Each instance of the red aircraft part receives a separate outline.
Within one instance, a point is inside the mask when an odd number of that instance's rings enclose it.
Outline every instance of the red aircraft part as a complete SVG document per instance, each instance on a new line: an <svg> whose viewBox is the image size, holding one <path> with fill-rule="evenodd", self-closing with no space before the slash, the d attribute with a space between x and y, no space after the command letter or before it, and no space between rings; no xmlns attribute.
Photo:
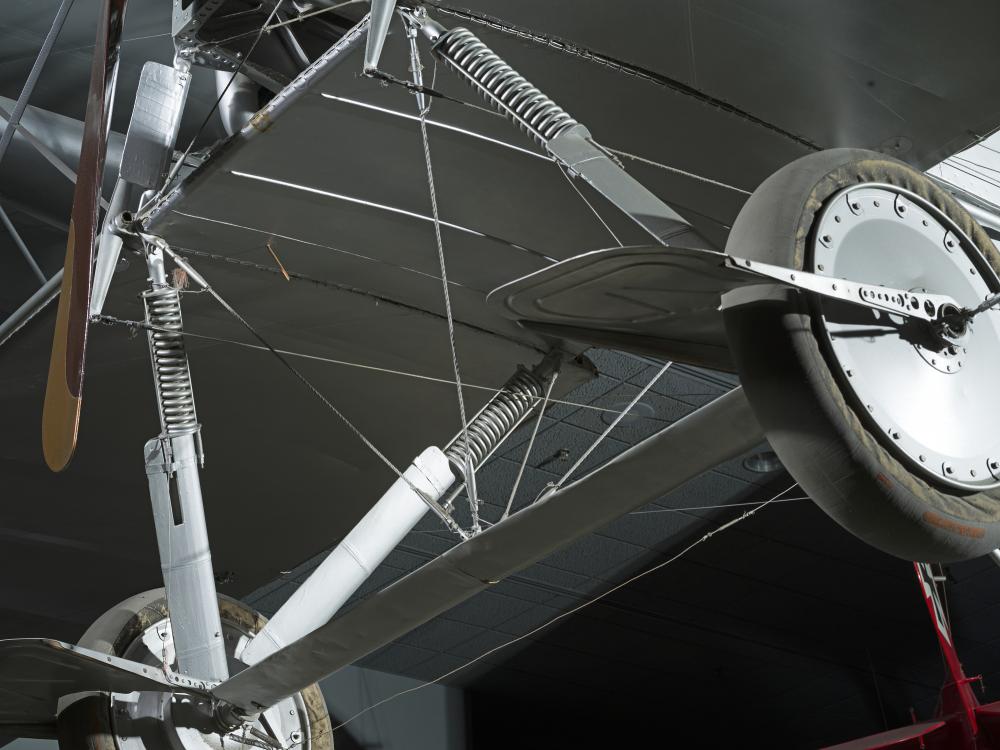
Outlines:
<svg viewBox="0 0 1000 750"><path fill-rule="evenodd" d="M919 585L935 630L947 671L945 681L941 689L937 716L932 720L872 735L826 748L824 750L880 750L887 747L897 750L1000 750L1000 702L980 705L969 683L979 681L979 677L966 677L953 642L952 634L937 591L931 567L923 563L914 563Z"/></svg>

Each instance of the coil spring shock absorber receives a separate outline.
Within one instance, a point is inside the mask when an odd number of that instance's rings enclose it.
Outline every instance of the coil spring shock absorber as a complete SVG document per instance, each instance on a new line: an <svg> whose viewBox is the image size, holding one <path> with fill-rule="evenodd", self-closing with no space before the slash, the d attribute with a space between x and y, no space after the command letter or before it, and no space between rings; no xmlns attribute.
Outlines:
<svg viewBox="0 0 1000 750"><path fill-rule="evenodd" d="M162 287L146 291L143 295L146 312L146 323L152 328L147 332L153 366L155 387L163 435L171 437L195 433L199 428L195 407L191 379L184 341L179 291L171 287Z"/></svg>
<svg viewBox="0 0 1000 750"><path fill-rule="evenodd" d="M520 367L518 371L487 403L468 424L469 448L467 452L464 430L443 451L452 464L464 478L466 466L466 456L468 451L472 468L477 469L496 448L528 414L543 394L543 382L537 373Z"/></svg>
<svg viewBox="0 0 1000 750"><path fill-rule="evenodd" d="M578 122L514 70L470 31L460 26L440 33L433 47L434 53L450 68L478 90L489 103L512 120L542 145L574 126Z"/></svg>

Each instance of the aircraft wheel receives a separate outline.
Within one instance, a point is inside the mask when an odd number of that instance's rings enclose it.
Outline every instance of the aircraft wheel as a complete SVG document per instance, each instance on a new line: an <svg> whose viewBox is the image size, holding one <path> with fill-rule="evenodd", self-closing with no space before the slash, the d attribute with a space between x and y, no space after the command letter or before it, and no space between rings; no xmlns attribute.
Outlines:
<svg viewBox="0 0 1000 750"><path fill-rule="evenodd" d="M794 478L823 510L853 534L885 552L910 560L946 562L981 557L1000 544L1000 312L984 312L953 336L935 337L925 323L776 285L760 285L730 292L723 300L726 329L743 386L771 445ZM915 169L879 153L853 149L835 149L808 155L784 167L761 184L740 212L727 241L728 254L848 280L949 295L964 306L974 306L1000 289L1000 254L982 229L952 197Z"/></svg>
<svg viewBox="0 0 1000 750"><path fill-rule="evenodd" d="M227 736L223 742L219 734L205 734L189 727L175 726L171 718L181 698L166 693L143 692L124 695L104 693L89 694L62 708L58 718L59 750L242 750L239 737ZM80 646L162 668L164 662L176 669L164 590L159 589L134 596L105 613L93 624L79 641ZM332 730L324 699L318 686L314 685L278 704L264 716L279 726L266 733L278 734L286 750L333 750ZM221 595L218 600L231 675L243 667L232 654L241 638L255 634L267 622L265 618L240 601ZM267 745L252 738L244 747ZM258 722L263 732L268 728Z"/></svg>

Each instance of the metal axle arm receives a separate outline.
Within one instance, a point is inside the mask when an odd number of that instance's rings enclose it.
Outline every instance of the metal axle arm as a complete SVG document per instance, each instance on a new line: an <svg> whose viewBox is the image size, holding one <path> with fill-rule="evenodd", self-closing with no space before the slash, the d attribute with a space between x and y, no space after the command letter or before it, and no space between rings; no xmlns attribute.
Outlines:
<svg viewBox="0 0 1000 750"><path fill-rule="evenodd" d="M946 295L907 291L873 284L865 284L782 267L730 255L725 255L727 267L778 280L795 288L813 292L827 297L881 311L934 323L941 323L944 317L960 312L962 308L954 299Z"/></svg>

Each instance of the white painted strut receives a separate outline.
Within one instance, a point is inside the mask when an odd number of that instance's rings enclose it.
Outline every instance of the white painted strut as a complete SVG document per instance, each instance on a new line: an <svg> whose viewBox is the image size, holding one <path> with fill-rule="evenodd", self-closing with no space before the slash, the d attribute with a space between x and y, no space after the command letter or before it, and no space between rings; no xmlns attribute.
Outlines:
<svg viewBox="0 0 1000 750"><path fill-rule="evenodd" d="M396 481L385 494L328 556L238 656L245 663L251 666L328 622L351 596L426 513L428 506L403 478ZM403 474L408 481L437 502L456 480L441 449L432 446L423 451Z"/></svg>

